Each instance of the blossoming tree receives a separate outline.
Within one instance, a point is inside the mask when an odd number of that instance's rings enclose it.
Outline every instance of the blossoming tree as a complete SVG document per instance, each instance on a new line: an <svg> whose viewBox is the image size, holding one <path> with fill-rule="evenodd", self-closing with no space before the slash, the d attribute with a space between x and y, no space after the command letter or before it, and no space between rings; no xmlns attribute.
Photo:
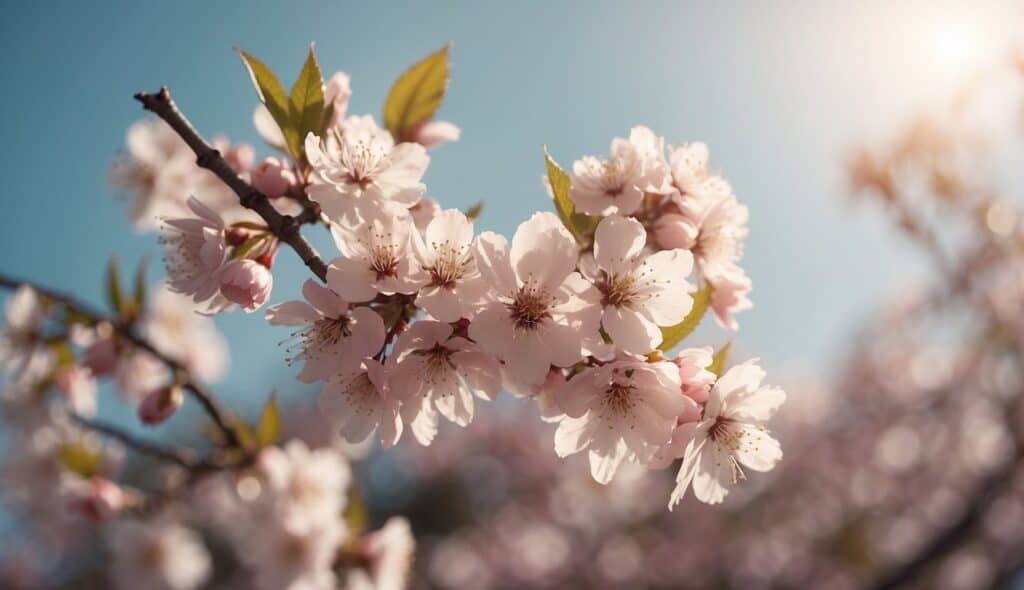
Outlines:
<svg viewBox="0 0 1024 590"><path fill-rule="evenodd" d="M290 91L256 56L239 52L260 99L252 121L275 154L257 162L251 146L204 140L164 89L134 96L155 118L138 121L127 133L128 152L113 168L112 181L131 196L129 214L137 229L160 231L167 280L151 293L141 267L128 290L115 263L106 276L109 311L48 288L0 276L10 295L0 355L6 374L3 415L13 433L11 461L3 467L9 495L45 538L69 540L93 523L109 537L113 580L121 587L192 590L212 579L248 580L258 588L401 588L414 547L409 524L399 517L366 532L352 488L351 450L337 441L314 443L307 432L286 436L284 412L272 394L255 424L248 424L220 401L208 385L223 373L226 347L208 315L264 309L267 323L291 328L284 360L301 367L296 379L319 386L322 417L347 443L432 444L442 418L462 427L473 421L478 405L506 392L535 401L552 430L558 457L586 452L592 478L607 485L623 465L662 470L681 460L670 508L689 493L704 503L720 503L748 471L769 471L783 456L779 445L763 426L786 398L782 390L764 384L765 374L754 359L727 368L728 348L681 347L708 311L724 329L737 330L736 314L750 307L751 282L740 265L748 215L725 179L711 172L705 144L666 146L664 138L642 125L612 141L607 157L584 156L566 172L545 152L544 184L554 208L528 217L510 238L474 229L475 210L444 209L426 194L423 178L433 149L460 138L458 126L435 119L449 83L449 47L444 47L400 75L385 101L381 127L372 115L349 115L350 79L341 71L324 80L312 47ZM189 399L199 403L211 422L210 446L158 443L96 417L97 380L111 380L145 426L165 422ZM282 248L292 250L309 270L300 300L272 303L276 259ZM328 230L339 255L323 257L303 234ZM125 449L163 465L146 464L145 477L124 474ZM215 539L231 559L211 554L209 538Z"/></svg>

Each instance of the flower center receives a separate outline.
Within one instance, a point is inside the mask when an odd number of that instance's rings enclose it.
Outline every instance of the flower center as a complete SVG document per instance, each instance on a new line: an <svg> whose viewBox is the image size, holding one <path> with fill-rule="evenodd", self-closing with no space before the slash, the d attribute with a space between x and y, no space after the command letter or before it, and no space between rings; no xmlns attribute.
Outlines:
<svg viewBox="0 0 1024 590"><path fill-rule="evenodd" d="M316 358L324 354L329 354L330 350L342 340L351 335L349 316L342 316L337 318L322 318L312 323L295 333L292 337L298 339L298 351L286 359L290 366L298 360Z"/></svg>
<svg viewBox="0 0 1024 590"><path fill-rule="evenodd" d="M374 244L370 250L370 269L376 273L376 278L378 281L385 278L397 276L397 271L399 263L399 250L398 245L390 240L391 234L382 235L378 234Z"/></svg>
<svg viewBox="0 0 1024 590"><path fill-rule="evenodd" d="M544 290L529 286L522 286L516 294L511 303L506 304L513 322L517 328L528 330L534 329L546 318L550 318L551 297Z"/></svg>
<svg viewBox="0 0 1024 590"><path fill-rule="evenodd" d="M372 183L379 168L387 158L387 153L383 146L377 144L372 140L360 139L354 142L345 142L341 157L342 164L348 169L348 181L365 189Z"/></svg>
<svg viewBox="0 0 1024 590"><path fill-rule="evenodd" d="M617 275L606 274L604 280L598 283L597 286L602 295L602 305L619 307L624 306L628 306L638 300L638 286L635 277L631 275Z"/></svg>
<svg viewBox="0 0 1024 590"><path fill-rule="evenodd" d="M450 358L453 351L437 343L434 348L416 351L416 353L425 357L424 370L422 378L427 383L433 384L447 381L447 377L451 371L456 369Z"/></svg>
<svg viewBox="0 0 1024 590"><path fill-rule="evenodd" d="M631 414L636 404L632 393L635 388L633 385L612 382L605 391L605 397L603 401L604 406L618 414Z"/></svg>
<svg viewBox="0 0 1024 590"><path fill-rule="evenodd" d="M426 271L430 273L431 279L431 286L437 286L449 289L453 288L458 280L465 275L472 260L468 255L468 246L457 246L453 244L448 239L441 243L430 243L436 255L432 266L425 267Z"/></svg>

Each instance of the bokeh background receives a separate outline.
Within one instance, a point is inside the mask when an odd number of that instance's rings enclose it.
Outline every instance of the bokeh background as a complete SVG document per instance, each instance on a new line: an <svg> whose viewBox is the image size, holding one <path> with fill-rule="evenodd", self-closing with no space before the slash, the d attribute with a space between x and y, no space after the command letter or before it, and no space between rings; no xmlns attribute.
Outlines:
<svg viewBox="0 0 1024 590"><path fill-rule="evenodd" d="M101 301L103 264L116 253L127 267L148 256L159 274L159 248L152 235L133 235L116 192L108 184L109 165L122 148L126 128L143 114L131 94L168 84L182 108L205 135L219 134L261 146L250 119L256 99L233 45L253 52L286 77L299 68L307 43L314 42L324 72L343 70L352 75L351 113L378 113L390 84L405 67L448 41L453 41L453 79L440 116L462 127L462 140L433 152L426 178L428 193L447 207L465 208L482 199L486 206L476 227L508 234L535 210L550 208L541 184L543 144L564 165L583 154L606 152L609 140L637 124L647 124L672 142L705 141L711 149L712 165L728 178L752 217L743 266L754 281L754 309L740 315L735 356L761 356L770 372L828 377L842 360L853 332L880 302L925 272L925 260L890 229L879 211L847 201L847 161L854 145L887 135L910 114L936 106L986 61L998 59L1021 39L1024 7L1012 1L804 1L780 2L517 2L513 3L337 2L34 2L8 6L0 20L0 172L4 181L0 266L3 271ZM232 369L217 389L231 406L256 408L274 388L286 395L297 392L278 343L285 335L256 318L238 312L216 318L232 346ZM286 251L275 269L274 302L293 298L307 273ZM732 337L707 323L695 339L717 346ZM131 413L114 402L103 410L123 417Z"/></svg>

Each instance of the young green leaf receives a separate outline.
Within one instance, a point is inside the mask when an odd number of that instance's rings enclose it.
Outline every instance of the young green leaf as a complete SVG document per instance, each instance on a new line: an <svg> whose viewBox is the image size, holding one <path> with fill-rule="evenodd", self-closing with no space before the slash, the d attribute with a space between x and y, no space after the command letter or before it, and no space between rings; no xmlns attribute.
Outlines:
<svg viewBox="0 0 1024 590"><path fill-rule="evenodd" d="M557 214L578 243L585 244L588 235L594 231L601 218L575 212L574 205L570 197L570 178L553 159L545 147L544 151L548 182L550 186Z"/></svg>
<svg viewBox="0 0 1024 590"><path fill-rule="evenodd" d="M484 206L484 201L478 201L478 202L465 211L465 215L471 222L480 216Z"/></svg>
<svg viewBox="0 0 1024 590"><path fill-rule="evenodd" d="M728 341L722 348L715 352L712 359L712 363L708 366L708 370L720 378L723 373L731 350L732 345L732 341Z"/></svg>
<svg viewBox="0 0 1024 590"><path fill-rule="evenodd" d="M322 73L316 59L313 46L311 44L307 58L291 91L289 99L291 110L291 123L295 130L299 143L296 148L295 156L304 154L304 139L309 132L321 134L325 115Z"/></svg>
<svg viewBox="0 0 1024 590"><path fill-rule="evenodd" d="M273 445L277 442L281 434L281 416L279 407L276 398L276 393L272 393L268 399L262 411L257 424L256 431L256 442L262 447Z"/></svg>
<svg viewBox="0 0 1024 590"><path fill-rule="evenodd" d="M681 342L696 329L709 307L712 289L710 285L707 285L693 294L693 305L691 310L681 322L673 326L661 327L663 340L658 349L667 352Z"/></svg>
<svg viewBox="0 0 1024 590"><path fill-rule="evenodd" d="M270 68L257 58L245 51L237 49L249 73L259 99L267 108L284 135L289 152L294 156L296 147L300 142L297 130L292 124L291 111L289 98L277 77Z"/></svg>
<svg viewBox="0 0 1024 590"><path fill-rule="evenodd" d="M409 68L394 83L386 100L383 111L383 121L386 128L393 134L397 141L409 140L409 131L415 126L431 119L439 109L447 88L450 73L449 50L451 45L447 45Z"/></svg>
<svg viewBox="0 0 1024 590"><path fill-rule="evenodd" d="M135 277L132 306L136 313L141 313L145 303L147 286L146 283L146 269L148 260L144 259L139 264L136 271Z"/></svg>
<svg viewBox="0 0 1024 590"><path fill-rule="evenodd" d="M106 282L106 292L108 303L112 310L117 314L122 314L125 310L125 304L124 297L119 270L119 264L116 257L110 259L107 267Z"/></svg>
<svg viewBox="0 0 1024 590"><path fill-rule="evenodd" d="M91 448L81 443L67 443L58 448L58 457L61 464L68 470L84 478L89 478L99 473L102 466L103 457L99 450Z"/></svg>

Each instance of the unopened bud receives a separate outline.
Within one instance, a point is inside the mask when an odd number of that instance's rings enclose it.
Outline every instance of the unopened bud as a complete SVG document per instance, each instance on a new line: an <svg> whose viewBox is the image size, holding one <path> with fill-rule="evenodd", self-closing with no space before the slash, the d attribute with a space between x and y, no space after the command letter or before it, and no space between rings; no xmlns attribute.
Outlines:
<svg viewBox="0 0 1024 590"><path fill-rule="evenodd" d="M272 157L267 157L251 171L252 186L269 198L283 197L296 182L295 173L279 159Z"/></svg>
<svg viewBox="0 0 1024 590"><path fill-rule="evenodd" d="M225 237L226 243L232 246L239 246L245 243L250 238L250 233L247 229L239 227L232 227L226 231Z"/></svg>
<svg viewBox="0 0 1024 590"><path fill-rule="evenodd" d="M416 126L409 132L410 140L419 143L428 149L432 149L449 142L456 141L460 138L461 134L460 128L448 121L427 121Z"/></svg>
<svg viewBox="0 0 1024 590"><path fill-rule="evenodd" d="M220 277L220 291L228 300L239 305L247 312L253 312L264 304L269 298L273 283L273 277L268 267L255 260L245 259L231 261L222 269Z"/></svg>
<svg viewBox="0 0 1024 590"><path fill-rule="evenodd" d="M86 484L79 495L71 500L70 505L71 510L83 516L94 523L104 522L120 512L127 504L126 495L120 486L109 480L99 477L93 477Z"/></svg>
<svg viewBox="0 0 1024 590"><path fill-rule="evenodd" d="M138 415L143 424L154 425L162 423L175 413L184 401L184 395L180 385L175 384L163 387L152 392L145 397L138 408Z"/></svg>

